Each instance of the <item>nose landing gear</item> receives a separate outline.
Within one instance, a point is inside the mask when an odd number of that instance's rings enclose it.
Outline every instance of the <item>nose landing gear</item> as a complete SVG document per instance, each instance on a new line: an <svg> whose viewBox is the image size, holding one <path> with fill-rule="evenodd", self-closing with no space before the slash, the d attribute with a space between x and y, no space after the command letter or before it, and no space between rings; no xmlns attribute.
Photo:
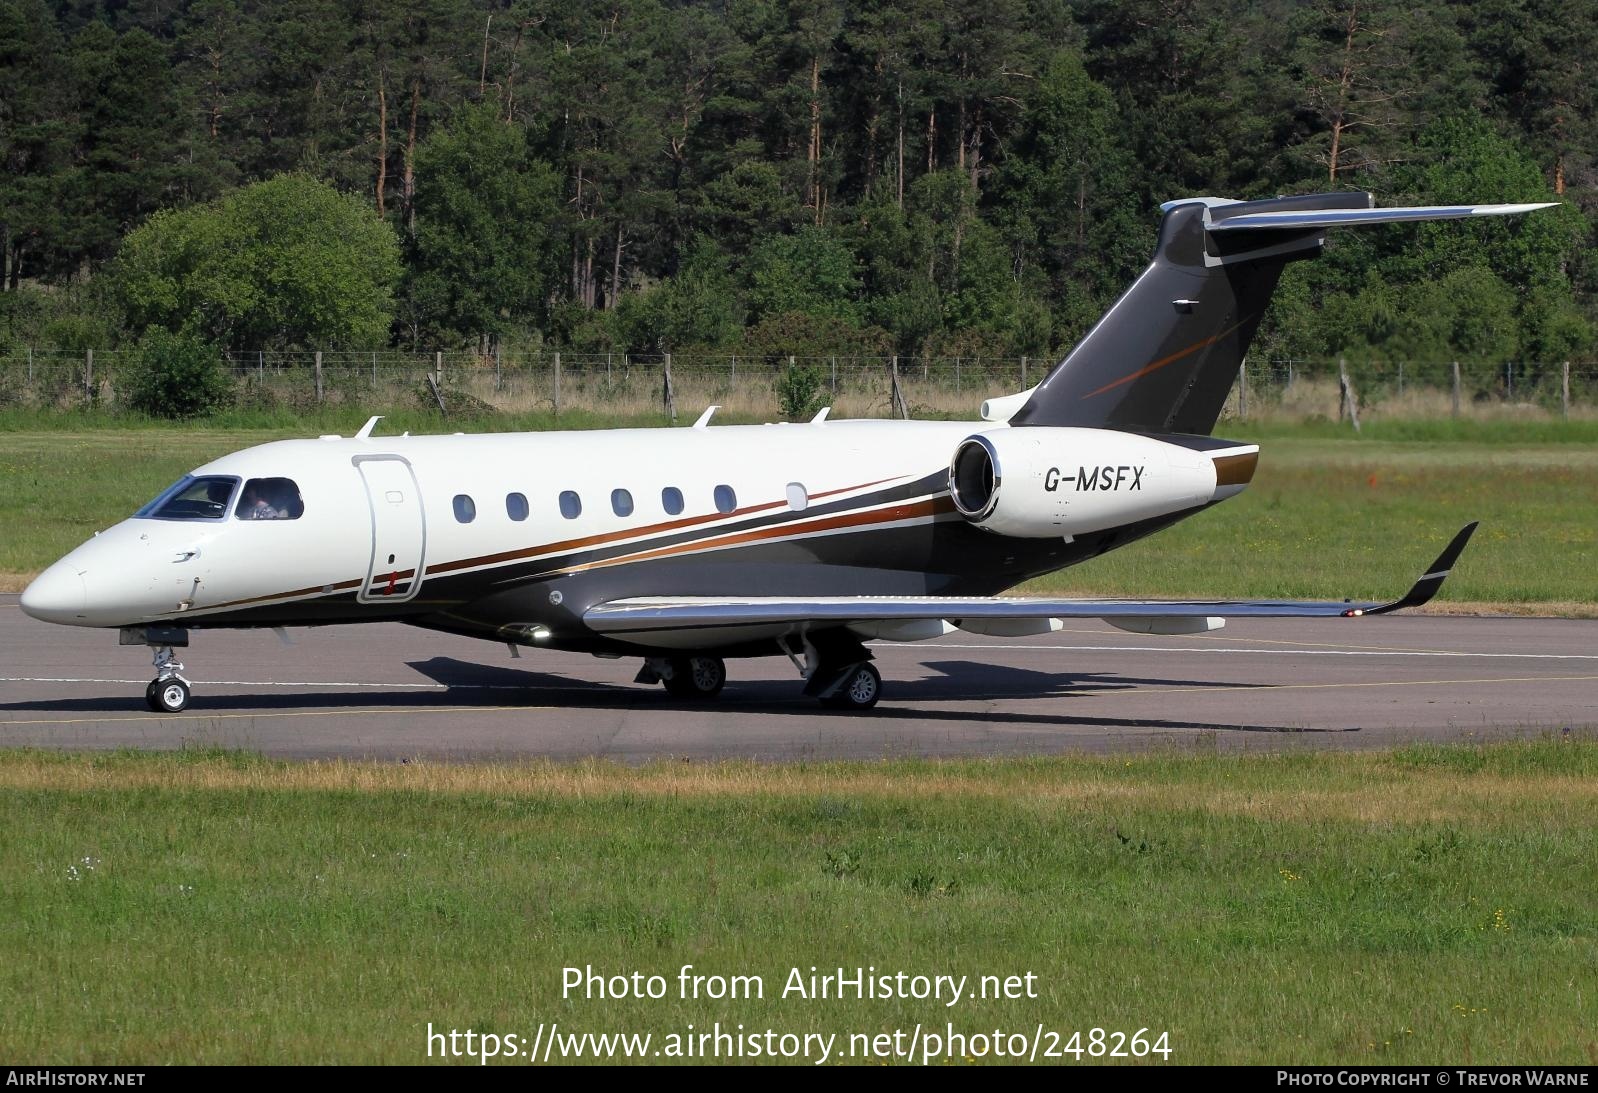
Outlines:
<svg viewBox="0 0 1598 1093"><path fill-rule="evenodd" d="M153 712L179 713L186 709L191 695L191 684L180 674L184 666L175 660L171 646L161 646L154 654L153 661L158 677L147 686L145 698L148 706Z"/></svg>
<svg viewBox="0 0 1598 1093"><path fill-rule="evenodd" d="M187 708L191 693L191 684L181 674L184 668L183 664L175 660L174 648L188 646L188 630L181 627L151 625L147 627L127 627L119 631L119 644L126 646L144 645L154 650L153 661L157 677L146 687L145 698L148 707L152 712L176 714Z"/></svg>

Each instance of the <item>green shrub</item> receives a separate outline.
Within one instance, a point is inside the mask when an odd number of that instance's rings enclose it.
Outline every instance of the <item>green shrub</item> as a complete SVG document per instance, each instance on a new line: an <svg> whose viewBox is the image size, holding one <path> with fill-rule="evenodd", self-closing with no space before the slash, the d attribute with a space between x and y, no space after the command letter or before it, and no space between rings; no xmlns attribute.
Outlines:
<svg viewBox="0 0 1598 1093"><path fill-rule="evenodd" d="M812 367L789 365L778 377L775 385L782 416L788 421L800 421L810 419L820 407L825 386L821 370Z"/></svg>
<svg viewBox="0 0 1598 1093"><path fill-rule="evenodd" d="M191 333L175 334L153 327L140 342L127 381L126 402L133 408L157 417L178 419L199 416L228 404L232 396L232 382L225 369L222 353L218 347Z"/></svg>

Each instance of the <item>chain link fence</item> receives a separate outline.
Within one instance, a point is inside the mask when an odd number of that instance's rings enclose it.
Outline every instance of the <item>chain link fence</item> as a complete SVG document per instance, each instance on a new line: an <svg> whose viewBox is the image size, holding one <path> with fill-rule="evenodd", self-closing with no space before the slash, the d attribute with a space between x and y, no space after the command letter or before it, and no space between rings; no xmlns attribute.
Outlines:
<svg viewBox="0 0 1598 1093"><path fill-rule="evenodd" d="M1056 362L1045 358L672 355L540 351L522 354L418 353L379 351L234 352L224 358L239 407L306 412L322 406L351 407L376 413L407 409L469 414L583 411L622 417L659 413L697 415L706 405L719 404L732 413L768 418L831 404L835 417L970 417L985 398L1021 391L1039 382ZM1392 417L1541 415L1598 417L1598 362L1402 362L1317 360L1250 360L1238 374L1224 414L1230 417L1356 418L1361 413ZM128 369L138 366L134 351L67 351L34 348L0 353L0 407L47 411L93 405L119 409Z"/></svg>

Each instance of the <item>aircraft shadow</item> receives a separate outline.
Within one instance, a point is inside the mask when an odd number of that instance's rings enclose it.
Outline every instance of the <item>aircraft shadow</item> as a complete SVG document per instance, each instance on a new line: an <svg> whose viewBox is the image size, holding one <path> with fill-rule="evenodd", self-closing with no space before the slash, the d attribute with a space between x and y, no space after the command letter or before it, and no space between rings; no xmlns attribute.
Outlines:
<svg viewBox="0 0 1598 1093"><path fill-rule="evenodd" d="M203 715L209 706L219 713L371 708L415 709L525 706L621 710L702 711L706 717L761 715L815 717L819 711L815 701L799 694L799 680L733 680L719 698L703 704L672 700L655 687L575 680L568 676L512 667L479 664L448 657L408 662L415 671L446 689L438 691L375 688L345 691L313 689L301 692L273 688L252 694L206 695L203 682L187 714ZM1058 709L1048 712L938 707L935 703L1052 700L1152 686L1187 688L1265 687L1269 685L1085 673L1053 672L971 661L948 660L924 664L933 674L911 679L888 679L886 703L864 713L837 712L839 719L865 717L890 721L949 722L1020 726L1166 729L1284 734L1349 732L1358 730L1211 722L1180 718L1076 716ZM0 703L0 711L100 713L147 712L138 693Z"/></svg>

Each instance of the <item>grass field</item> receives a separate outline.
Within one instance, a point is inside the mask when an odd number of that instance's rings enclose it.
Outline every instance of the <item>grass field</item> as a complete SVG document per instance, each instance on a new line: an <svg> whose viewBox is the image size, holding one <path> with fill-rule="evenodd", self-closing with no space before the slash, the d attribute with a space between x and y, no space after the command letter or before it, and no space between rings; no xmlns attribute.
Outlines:
<svg viewBox="0 0 1598 1093"><path fill-rule="evenodd" d="M1484 524L1444 594L1446 602L1497 609L1589 615L1598 610L1598 422L1448 422L1373 424L1356 440L1332 424L1231 423L1227 434L1261 442L1264 454L1254 483L1243 495L1142 543L1034 583L1025 591L1170 596L1380 597L1401 591L1461 524L1477 518ZM125 421L66 417L26 419L0 417L0 586L13 589L96 530L113 524L194 465L249 444L321 431L353 432L356 422L342 417L247 427L130 427ZM548 428L553 418L534 416L463 423L463 428ZM392 428L438 428L420 417L393 422ZM594 426L598 420L567 415L561 425Z"/></svg>
<svg viewBox="0 0 1598 1093"><path fill-rule="evenodd" d="M1529 443L1491 444L1453 440L1358 440L1266 435L1257 476L1243 495L1145 541L1033 583L1030 589L1086 594L1382 598L1403 591L1463 523L1479 519L1482 525L1444 590L1440 610L1452 603L1488 609L1592 615L1598 600L1598 445Z"/></svg>
<svg viewBox="0 0 1598 1093"><path fill-rule="evenodd" d="M933 1028L1169 1031L1172 1062L1598 1063L1598 744L1580 730L1564 740L1352 754L1151 754L1134 758L839 765L476 766L291 764L222 753L93 756L0 752L0 1055L54 1062L425 1061L425 1025L531 1036L545 1020L574 1032L703 1030L715 1022L799 1033ZM1036 998L1005 1001L783 1000L779 993L792 966L971 975L1036 974ZM663 975L672 987L662 1001L561 999L562 967ZM711 1002L677 998L680 965L708 974L763 976L764 1000Z"/></svg>

